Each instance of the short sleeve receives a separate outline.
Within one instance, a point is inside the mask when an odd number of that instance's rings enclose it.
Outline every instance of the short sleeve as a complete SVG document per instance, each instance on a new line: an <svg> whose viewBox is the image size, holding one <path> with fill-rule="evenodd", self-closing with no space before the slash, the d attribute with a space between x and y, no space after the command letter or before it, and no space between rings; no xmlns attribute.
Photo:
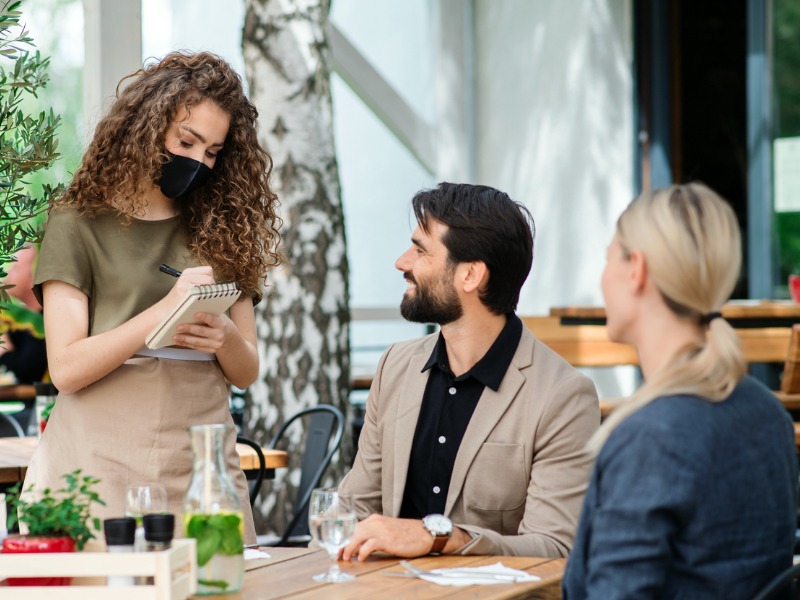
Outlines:
<svg viewBox="0 0 800 600"><path fill-rule="evenodd" d="M80 215L74 209L52 210L45 227L45 231L35 275L33 291L40 303L42 303L41 283L52 280L63 281L80 289L87 297L91 297L91 270L89 257L79 227Z"/></svg>

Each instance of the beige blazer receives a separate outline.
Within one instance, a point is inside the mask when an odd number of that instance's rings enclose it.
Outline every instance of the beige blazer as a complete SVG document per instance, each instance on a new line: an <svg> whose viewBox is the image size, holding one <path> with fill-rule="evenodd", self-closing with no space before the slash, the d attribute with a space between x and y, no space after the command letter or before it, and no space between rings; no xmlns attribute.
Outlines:
<svg viewBox="0 0 800 600"><path fill-rule="evenodd" d="M601 422L595 385L524 328L520 343L498 391L485 388L466 431L454 465L445 511L455 524L473 534L473 540L457 552L461 554L496 554L530 556L566 557L571 548L593 460L583 448ZM428 465L408 463L428 373L421 372L433 349L438 333L424 338L391 346L380 360L367 402L366 415L353 468L340 483L340 490L355 496L360 520L372 513L398 517L409 469L424 469Z"/></svg>

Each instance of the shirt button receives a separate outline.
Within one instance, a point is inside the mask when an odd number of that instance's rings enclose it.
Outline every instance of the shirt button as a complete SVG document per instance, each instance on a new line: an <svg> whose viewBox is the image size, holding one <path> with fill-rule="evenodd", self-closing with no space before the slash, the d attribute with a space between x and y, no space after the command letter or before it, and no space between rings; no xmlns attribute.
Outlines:
<svg viewBox="0 0 800 600"><path fill-rule="evenodd" d="M441 490L439 486L434 486L432 491L433 491L434 494L439 494Z"/></svg>
<svg viewBox="0 0 800 600"><path fill-rule="evenodd" d="M440 444L444 444L446 441L446 437L444 436L439 436L438 440Z"/></svg>
<svg viewBox="0 0 800 600"><path fill-rule="evenodd" d="M457 391L455 387L450 387L448 391L449 391L450 395L455 395Z"/></svg>

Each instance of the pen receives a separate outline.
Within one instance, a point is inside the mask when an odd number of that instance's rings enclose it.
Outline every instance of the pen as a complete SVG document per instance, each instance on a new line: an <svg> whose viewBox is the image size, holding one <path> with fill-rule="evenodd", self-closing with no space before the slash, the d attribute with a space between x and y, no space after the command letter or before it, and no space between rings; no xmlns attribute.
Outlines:
<svg viewBox="0 0 800 600"><path fill-rule="evenodd" d="M182 273L179 271L163 263L159 265L159 270L162 272L175 277L180 277Z"/></svg>

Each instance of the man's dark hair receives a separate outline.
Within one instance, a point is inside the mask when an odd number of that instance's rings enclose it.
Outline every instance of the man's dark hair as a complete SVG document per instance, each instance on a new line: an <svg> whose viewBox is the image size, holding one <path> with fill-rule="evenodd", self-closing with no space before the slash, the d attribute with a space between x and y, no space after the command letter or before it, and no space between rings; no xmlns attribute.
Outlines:
<svg viewBox="0 0 800 600"><path fill-rule="evenodd" d="M447 226L447 230L442 241L448 251L448 259L453 265L464 262L483 261L490 271L488 285L478 293L482 303L495 314L506 314L514 312L518 303L520 290L531 269L535 231L535 224L532 216L525 206L512 200L507 194L488 186L442 182L434 189L419 191L411 201L417 222L425 232L429 233L428 223L431 218Z"/></svg>

